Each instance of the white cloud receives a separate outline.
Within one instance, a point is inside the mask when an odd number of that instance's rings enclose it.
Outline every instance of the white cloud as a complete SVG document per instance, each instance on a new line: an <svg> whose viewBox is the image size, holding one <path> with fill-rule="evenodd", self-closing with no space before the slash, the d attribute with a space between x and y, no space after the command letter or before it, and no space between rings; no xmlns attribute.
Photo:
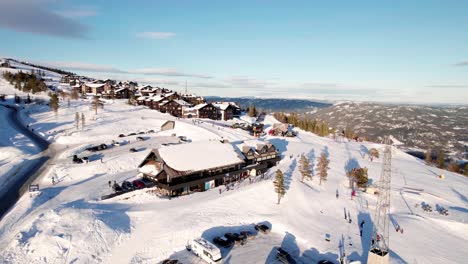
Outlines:
<svg viewBox="0 0 468 264"><path fill-rule="evenodd" d="M71 8L73 9L60 10L53 12L60 15L64 17L73 18L78 18L95 16L97 15L97 11L91 8Z"/></svg>
<svg viewBox="0 0 468 264"><path fill-rule="evenodd" d="M141 32L136 34L137 37L153 39L168 39L173 37L177 35L176 34L172 32Z"/></svg>
<svg viewBox="0 0 468 264"><path fill-rule="evenodd" d="M184 77L207 78L212 78L211 76L202 74L194 74L181 72L174 69L166 68L141 68L143 69L138 69L128 71L135 74L154 75L171 76Z"/></svg>
<svg viewBox="0 0 468 264"><path fill-rule="evenodd" d="M70 70L72 70L90 72L97 72L118 73L126 73L126 72L116 68L108 65L104 65L88 63L79 62L67 61L53 61L51 62L40 62L39 64L41 63L47 66L48 66Z"/></svg>

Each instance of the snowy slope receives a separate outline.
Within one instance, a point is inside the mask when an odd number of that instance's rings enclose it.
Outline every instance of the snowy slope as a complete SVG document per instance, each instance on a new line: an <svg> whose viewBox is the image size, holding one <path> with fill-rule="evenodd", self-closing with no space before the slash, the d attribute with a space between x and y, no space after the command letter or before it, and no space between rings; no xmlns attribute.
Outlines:
<svg viewBox="0 0 468 264"><path fill-rule="evenodd" d="M171 256L176 257L186 263L203 263L184 249L188 239L200 236L210 239L218 235L243 229L253 230L252 223L264 222L272 226L272 235L262 235L245 246L222 251L227 263L274 263L274 246L285 247L299 263L314 263L320 259L337 260L340 251L338 242L344 237L346 252L350 259L365 260L370 244L371 225L376 197L370 194L358 193L358 197L351 201L345 170L353 163L368 167L373 183L378 181L381 168L381 159L370 161L362 155L372 147L382 149L381 145L366 143L338 142L300 131L297 138L266 137L259 140L268 140L279 148L283 157L278 166L270 170L265 179L255 178L251 184L247 181L236 184L234 190L226 191L223 187L221 195L217 189L169 200L158 197L149 190L140 190L103 201L99 197L110 192L107 182L134 178L137 174L137 166L150 149L175 139L171 134L186 136L196 142L225 138L235 145L252 138L244 131L221 126L223 122L181 120L141 107L128 106L122 101L109 101L96 117L89 107L89 100L73 101L70 108L63 106L56 117L40 105L30 109L28 122L49 140L70 146L40 182L43 191L42 195L35 197L24 196L0 224L0 263L156 263ZM420 161L398 150L394 150L392 164L391 218L394 225L399 224L404 230L403 234L390 230L391 263L463 263L459 256L464 256L468 247L468 218L467 214L468 178L426 166ZM327 152L331 161L328 181L321 185L315 176L312 181L300 182L298 171L298 156L303 153L310 157L314 164L322 151ZM126 145L107 150L93 156L89 164L72 164L70 159L73 154L89 155L82 149L90 144L108 143L112 140L126 141ZM152 129L157 130L167 120L176 120L175 130L143 135L150 137L145 141L137 143L134 137L117 138L120 133L125 134ZM278 206L271 178L277 168L285 173L287 193ZM448 216L425 212L419 207L422 201L434 207L438 204L450 210ZM83 131L74 129L74 112L85 113L87 126ZM359 224L363 219L366 223L362 240L359 234ZM344 220L344 209L350 212L352 224ZM144 150L132 154L127 150L133 146ZM271 117L265 117L266 127L276 121ZM51 176L57 177L59 184L51 185ZM445 173L445 179L436 178L441 173ZM330 243L324 240L327 234L331 239ZM337 189L340 194L338 200L335 196Z"/></svg>

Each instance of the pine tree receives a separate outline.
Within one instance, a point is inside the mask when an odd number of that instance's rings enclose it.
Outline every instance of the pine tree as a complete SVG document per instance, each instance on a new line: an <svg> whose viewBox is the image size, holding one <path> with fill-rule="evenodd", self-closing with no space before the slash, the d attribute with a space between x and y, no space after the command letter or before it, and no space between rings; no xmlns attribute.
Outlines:
<svg viewBox="0 0 468 264"><path fill-rule="evenodd" d="M302 176L301 182L304 182L304 179L308 180L312 180L312 176L311 165L309 159L303 154L301 155L300 164L300 172Z"/></svg>
<svg viewBox="0 0 468 264"><path fill-rule="evenodd" d="M278 196L278 204L280 204L280 201L283 196L284 198L284 196L286 192L284 184L284 176L282 171L278 169L276 172L274 183L274 189Z"/></svg>
<svg viewBox="0 0 468 264"><path fill-rule="evenodd" d="M441 149L440 148L437 161L438 163L438 168L443 169L445 168L445 154L443 150Z"/></svg>
<svg viewBox="0 0 468 264"><path fill-rule="evenodd" d="M53 111L54 111L56 115L57 114L59 107L59 99L57 94L56 93L50 94L50 98L49 105Z"/></svg>
<svg viewBox="0 0 468 264"><path fill-rule="evenodd" d="M84 129L85 125L85 116L83 112L81 115L82 131Z"/></svg>
<svg viewBox="0 0 468 264"><path fill-rule="evenodd" d="M98 96L94 96L91 103L91 107L94 111L95 109L95 113L97 116L97 111L99 108L103 108L104 106L104 105L100 100Z"/></svg>
<svg viewBox="0 0 468 264"><path fill-rule="evenodd" d="M430 165L432 162L431 150L430 147L428 147L426 152L425 159L427 165Z"/></svg>
<svg viewBox="0 0 468 264"><path fill-rule="evenodd" d="M318 162L317 164L319 176L320 178L320 186L322 183L322 181L326 181L327 180L328 172L329 167L328 166L330 161L327 158L327 156L325 152L322 152Z"/></svg>
<svg viewBox="0 0 468 264"><path fill-rule="evenodd" d="M79 114L77 111L75 114L75 124L77 131L79 128Z"/></svg>

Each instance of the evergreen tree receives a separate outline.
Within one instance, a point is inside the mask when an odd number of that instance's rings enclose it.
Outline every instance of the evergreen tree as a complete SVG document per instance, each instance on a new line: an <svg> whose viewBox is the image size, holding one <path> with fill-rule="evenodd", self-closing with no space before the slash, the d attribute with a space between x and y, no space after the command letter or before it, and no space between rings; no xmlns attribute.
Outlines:
<svg viewBox="0 0 468 264"><path fill-rule="evenodd" d="M304 179L308 180L312 180L312 174L311 165L309 159L303 154L301 155L300 164L300 172L302 176L301 181L302 183L304 180Z"/></svg>
<svg viewBox="0 0 468 264"><path fill-rule="evenodd" d="M51 94L50 93L50 98L49 105L51 109L56 113L54 114L57 114L59 106L59 99L57 94L55 93Z"/></svg>
<svg viewBox="0 0 468 264"><path fill-rule="evenodd" d="M327 156L325 152L322 152L318 162L317 164L319 176L320 178L320 186L322 183L322 181L326 181L327 179L329 166L328 166L330 161L327 158Z"/></svg>
<svg viewBox="0 0 468 264"><path fill-rule="evenodd" d="M77 131L79 128L79 117L80 119L79 114L77 111L75 114L75 124Z"/></svg>
<svg viewBox="0 0 468 264"><path fill-rule="evenodd" d="M432 162L431 150L430 147L428 147L426 152L425 159L427 165L431 164Z"/></svg>
<svg viewBox="0 0 468 264"><path fill-rule="evenodd" d="M100 107L102 109L104 106L103 102L101 102L98 96L94 96L91 103L91 107L95 112L96 116L97 115L97 111Z"/></svg>
<svg viewBox="0 0 468 264"><path fill-rule="evenodd" d="M274 183L274 189L278 196L278 204L279 204L282 197L284 197L284 196L286 192L284 184L284 176L282 171L278 169L276 172Z"/></svg>
<svg viewBox="0 0 468 264"><path fill-rule="evenodd" d="M445 169L445 154L443 150L441 149L440 148L438 155L437 164L438 162L438 168L443 169Z"/></svg>
<svg viewBox="0 0 468 264"><path fill-rule="evenodd" d="M82 131L84 129L85 125L85 116L83 112L81 115Z"/></svg>
<svg viewBox="0 0 468 264"><path fill-rule="evenodd" d="M257 115L257 111L255 105L250 105L248 109L248 115L251 117L255 117Z"/></svg>

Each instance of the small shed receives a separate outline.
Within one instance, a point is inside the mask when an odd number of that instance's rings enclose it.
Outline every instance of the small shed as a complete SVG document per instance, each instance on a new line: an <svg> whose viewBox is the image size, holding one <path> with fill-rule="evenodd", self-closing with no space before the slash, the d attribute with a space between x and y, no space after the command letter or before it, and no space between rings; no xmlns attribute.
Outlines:
<svg viewBox="0 0 468 264"><path fill-rule="evenodd" d="M162 125L161 126L161 131L171 130L174 129L175 125L175 121L167 121Z"/></svg>

